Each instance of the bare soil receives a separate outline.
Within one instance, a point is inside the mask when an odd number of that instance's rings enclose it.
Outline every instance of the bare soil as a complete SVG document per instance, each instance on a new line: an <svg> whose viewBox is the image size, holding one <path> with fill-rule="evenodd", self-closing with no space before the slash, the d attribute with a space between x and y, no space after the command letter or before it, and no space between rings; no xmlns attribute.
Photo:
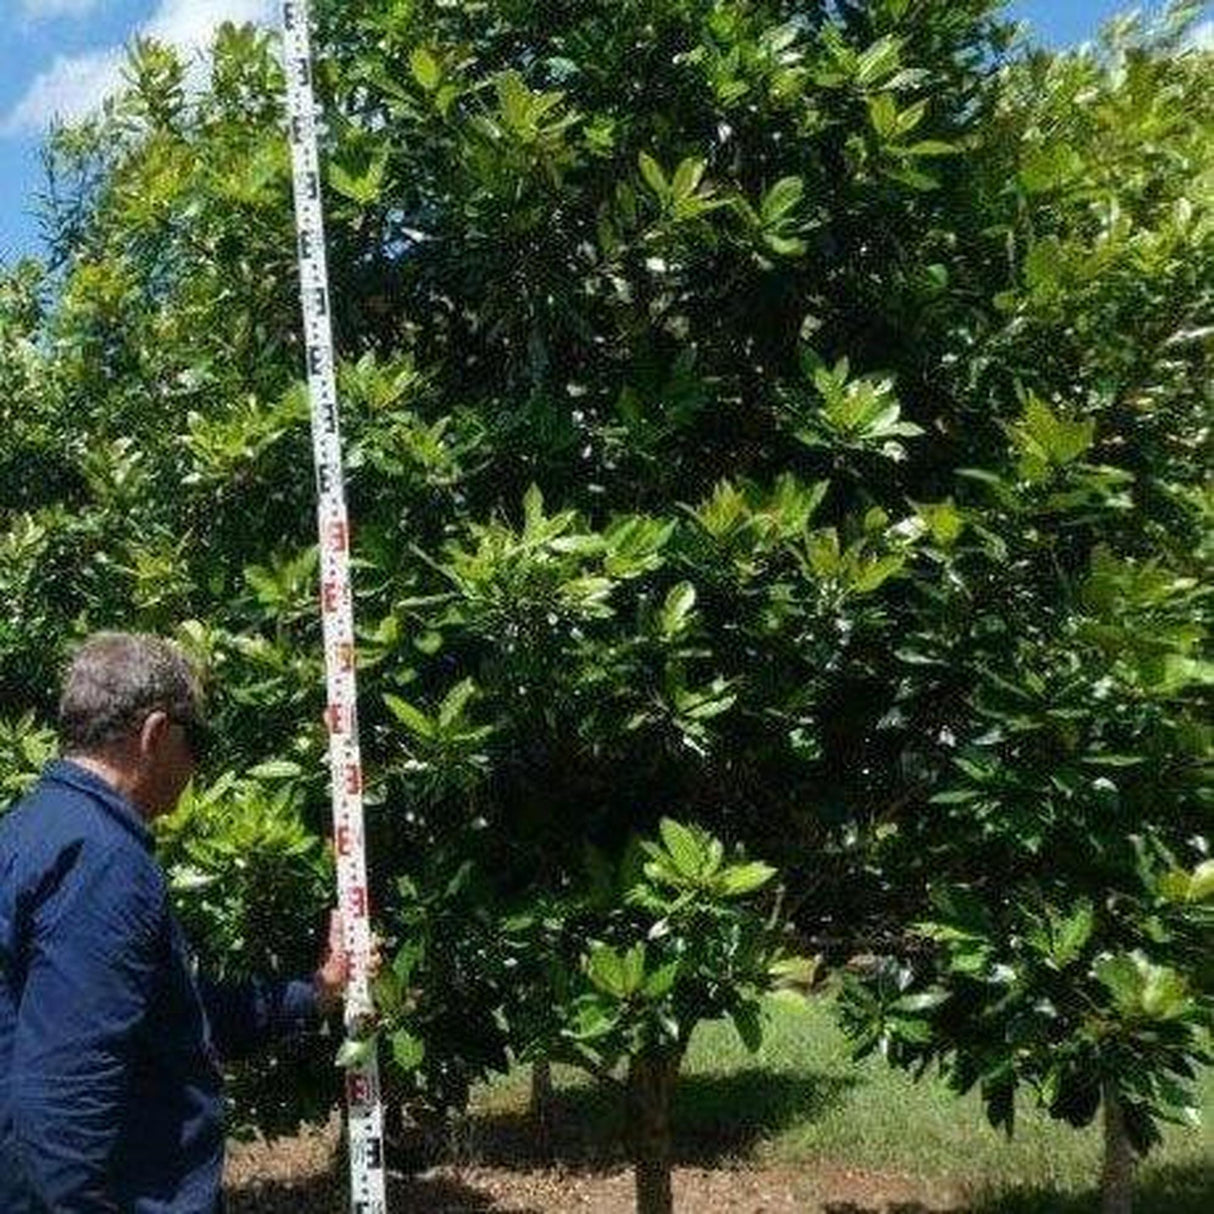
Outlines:
<svg viewBox="0 0 1214 1214"><path fill-rule="evenodd" d="M674 1174L675 1209L688 1214L937 1214L964 1210L963 1194L910 1177L841 1168L735 1166L679 1166ZM390 1170L390 1208L415 1214L633 1214L632 1172L614 1162L603 1165L537 1167L531 1163L517 1167L479 1163L433 1166L409 1175ZM345 1179L338 1157L336 1121L325 1129L270 1143L237 1144L230 1149L227 1176L229 1214L338 1214L346 1208Z"/></svg>

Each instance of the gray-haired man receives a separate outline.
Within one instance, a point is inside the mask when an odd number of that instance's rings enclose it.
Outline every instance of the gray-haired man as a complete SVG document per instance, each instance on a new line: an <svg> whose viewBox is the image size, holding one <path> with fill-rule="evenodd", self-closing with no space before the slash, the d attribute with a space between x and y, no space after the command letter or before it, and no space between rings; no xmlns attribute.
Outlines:
<svg viewBox="0 0 1214 1214"><path fill-rule="evenodd" d="M198 978L170 906L164 874L153 857L149 821L173 807L195 769L206 734L196 673L174 644L152 636L104 632L85 641L68 669L60 705L61 760L50 764L31 793L0 821L0 1210L5 1214L131 1211L135 1214L210 1214L219 1208L223 1147L220 1058L255 1043L309 1026L323 1007L339 1002L348 970L339 930L331 930L328 951L312 980L213 987Z"/></svg>

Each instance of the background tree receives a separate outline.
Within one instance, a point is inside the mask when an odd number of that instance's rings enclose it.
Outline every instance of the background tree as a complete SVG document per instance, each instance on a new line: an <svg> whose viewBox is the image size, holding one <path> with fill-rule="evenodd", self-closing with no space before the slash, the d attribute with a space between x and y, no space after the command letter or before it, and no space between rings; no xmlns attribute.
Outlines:
<svg viewBox="0 0 1214 1214"><path fill-rule="evenodd" d="M1211 226L1188 196L1208 165L1211 114L1200 85L1201 56L1181 52L1178 20L1152 32L1115 24L1101 48L1059 58L1036 56L1008 68L998 81L996 115L1007 139L991 139L976 162L1003 186L1012 278L998 295L969 367L977 396L1007 375L1023 404L1020 419L1003 421L1003 459L958 471L962 521L937 556L947 576L932 577L899 659L923 672L906 685L941 713L928 811L882 841L883 868L918 872L929 900L917 930L938 945L927 963L883 966L873 982L853 992L852 1025L865 1049L879 1042L905 1066L938 1062L958 1090L980 1086L992 1121L1011 1130L1016 1088L1027 1084L1054 1115L1081 1126L1103 1105L1106 1129L1105 1210L1128 1210L1132 1156L1158 1141L1157 1120L1195 1117L1189 1084L1196 1062L1209 1060L1210 982L1199 949L1209 947L1209 585L1209 506L1199 452L1210 415ZM1176 159L1158 159L1161 136Z"/></svg>

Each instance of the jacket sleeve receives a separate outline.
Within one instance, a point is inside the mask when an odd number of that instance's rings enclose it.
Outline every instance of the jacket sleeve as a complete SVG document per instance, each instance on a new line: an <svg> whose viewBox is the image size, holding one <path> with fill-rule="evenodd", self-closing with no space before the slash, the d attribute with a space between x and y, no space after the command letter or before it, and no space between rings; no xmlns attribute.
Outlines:
<svg viewBox="0 0 1214 1214"><path fill-rule="evenodd" d="M153 865L132 854L87 840L75 845L29 894L31 931L29 961L15 1029L11 1075L14 1143L21 1165L39 1200L58 1214L109 1214L121 1208L109 1182L112 1156L122 1128L137 1035L153 996L167 946L164 887Z"/></svg>
<svg viewBox="0 0 1214 1214"><path fill-rule="evenodd" d="M241 1059L280 1039L300 1035L319 1026L320 1020L315 989L310 980L285 981L257 978L236 982L213 982L201 977L199 987L216 1049L225 1062Z"/></svg>

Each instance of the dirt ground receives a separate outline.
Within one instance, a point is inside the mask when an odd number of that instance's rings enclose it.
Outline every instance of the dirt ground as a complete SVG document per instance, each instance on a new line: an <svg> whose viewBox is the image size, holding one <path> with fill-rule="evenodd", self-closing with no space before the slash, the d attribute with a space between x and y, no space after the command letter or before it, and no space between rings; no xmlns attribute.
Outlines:
<svg viewBox="0 0 1214 1214"><path fill-rule="evenodd" d="M963 1209L962 1193L930 1190L914 1178L845 1169L750 1168L740 1167L678 1167L674 1177L675 1209L694 1214L928 1214ZM505 1167L474 1164L431 1167L410 1176L390 1172L390 1208L417 1214L633 1214L632 1174L623 1166L572 1168ZM345 1208L345 1178L336 1164L336 1128L274 1143L238 1144L230 1151L227 1178L229 1214L337 1214Z"/></svg>

